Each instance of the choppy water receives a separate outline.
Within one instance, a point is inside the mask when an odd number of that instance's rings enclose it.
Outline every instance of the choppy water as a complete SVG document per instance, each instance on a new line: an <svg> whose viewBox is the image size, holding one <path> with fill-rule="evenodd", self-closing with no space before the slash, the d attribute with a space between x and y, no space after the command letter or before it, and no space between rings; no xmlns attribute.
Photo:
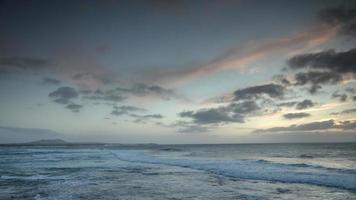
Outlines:
<svg viewBox="0 0 356 200"><path fill-rule="evenodd" d="M137 145L131 146L109 145L77 145L49 147L43 146L0 146L0 199L64 199L207 199L356 199L356 143L347 144L265 144L207 145Z"/></svg>

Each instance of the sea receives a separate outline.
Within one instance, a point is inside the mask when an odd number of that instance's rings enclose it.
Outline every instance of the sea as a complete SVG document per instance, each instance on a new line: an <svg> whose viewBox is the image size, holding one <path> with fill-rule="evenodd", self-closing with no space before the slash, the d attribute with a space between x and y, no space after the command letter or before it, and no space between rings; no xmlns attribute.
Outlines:
<svg viewBox="0 0 356 200"><path fill-rule="evenodd" d="M219 144L175 145L140 144L131 145L113 144L77 144L50 146L22 145L0 145L0 200L12 199L57 200L85 199L92 200L177 200L181 199L198 200L212 200L239 199L246 200L289 199L356 200L356 143L330 143L328 144Z"/></svg>

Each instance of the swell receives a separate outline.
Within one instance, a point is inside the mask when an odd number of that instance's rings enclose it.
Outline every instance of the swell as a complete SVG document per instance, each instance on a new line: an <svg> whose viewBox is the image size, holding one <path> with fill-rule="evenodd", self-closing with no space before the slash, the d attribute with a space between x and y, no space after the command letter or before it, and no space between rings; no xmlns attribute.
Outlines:
<svg viewBox="0 0 356 200"><path fill-rule="evenodd" d="M302 163L289 163L291 164L284 163L280 163L272 161L270 161L261 159L256 161L258 162L272 164L284 166L288 166L303 167L309 168L320 169L334 171L348 173L352 173L356 174L356 170L350 169L345 169L335 168L327 167L319 165L310 164Z"/></svg>
<svg viewBox="0 0 356 200"><path fill-rule="evenodd" d="M164 159L151 156L143 151L131 150L118 150L112 152L119 160L131 162L151 164L157 164L182 167L205 171L224 176L245 179L283 182L288 183L299 183L308 184L331 187L346 189L356 191L356 172L340 171L322 168L308 167L310 166L291 164L293 165L273 163L267 161L245 160L199 160L177 159Z"/></svg>

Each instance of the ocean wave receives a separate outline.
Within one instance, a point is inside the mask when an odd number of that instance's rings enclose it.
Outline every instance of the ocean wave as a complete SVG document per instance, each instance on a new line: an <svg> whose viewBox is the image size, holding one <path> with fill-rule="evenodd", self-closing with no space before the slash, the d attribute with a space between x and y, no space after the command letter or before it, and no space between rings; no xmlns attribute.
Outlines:
<svg viewBox="0 0 356 200"><path fill-rule="evenodd" d="M267 163L271 164L291 166L300 167L312 168L319 169L334 171L350 173L355 173L356 175L356 170L352 169L340 168L336 168L328 167L320 165L315 164L299 163L282 163L274 161L267 160L261 159L256 161L262 163Z"/></svg>
<svg viewBox="0 0 356 200"><path fill-rule="evenodd" d="M349 171L339 171L320 167L320 168L309 166L305 164L282 164L259 160L199 160L177 159L167 159L155 157L150 155L146 152L137 150L116 150L111 152L119 159L125 161L152 164L158 164L175 166L188 168L207 171L208 172L224 176L246 179L272 181L291 183L300 183L309 184L332 187L346 189L356 191L356 173Z"/></svg>
<svg viewBox="0 0 356 200"><path fill-rule="evenodd" d="M22 175L24 176L18 175L2 175L1 174L0 179L7 180L64 180L68 178L65 176L53 176L39 175Z"/></svg>

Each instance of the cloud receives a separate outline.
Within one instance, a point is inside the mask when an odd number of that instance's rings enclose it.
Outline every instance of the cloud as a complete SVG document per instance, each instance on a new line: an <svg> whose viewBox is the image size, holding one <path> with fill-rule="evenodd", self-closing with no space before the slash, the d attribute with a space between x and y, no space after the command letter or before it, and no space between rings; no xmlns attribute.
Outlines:
<svg viewBox="0 0 356 200"><path fill-rule="evenodd" d="M187 117L193 119L193 122L197 124L216 124L234 122L243 123L244 119L241 115L237 114L232 114L221 108L211 108L209 109L202 109L195 112L193 111L185 111L178 114L181 117Z"/></svg>
<svg viewBox="0 0 356 200"><path fill-rule="evenodd" d="M144 115L141 117L146 118L152 118L157 119L161 119L164 117L160 114L147 114L149 115Z"/></svg>
<svg viewBox="0 0 356 200"><path fill-rule="evenodd" d="M291 85L290 79L289 81L286 76L281 74L277 74L279 75L274 75L273 78L274 82L276 82L282 85L287 86Z"/></svg>
<svg viewBox="0 0 356 200"><path fill-rule="evenodd" d="M143 112L147 111L145 109L133 106L113 106L114 110L110 113L113 115L119 116L137 112Z"/></svg>
<svg viewBox="0 0 356 200"><path fill-rule="evenodd" d="M311 86L309 90L310 94L314 94L325 84L336 84L346 79L350 79L352 80L356 78L356 60L354 59L356 56L356 49L349 49L351 50L337 52L334 50L328 50L315 53L309 53L296 55L289 59L288 59L287 63L289 68L295 70L307 70L306 72L302 72L295 74L294 78L296 82L294 85L301 86L309 84Z"/></svg>
<svg viewBox="0 0 356 200"><path fill-rule="evenodd" d="M354 88L348 87L344 90L347 92L352 94L356 93L356 89Z"/></svg>
<svg viewBox="0 0 356 200"><path fill-rule="evenodd" d="M83 96L83 98L91 100L104 101L120 102L130 97L155 97L160 98L165 100L169 100L173 98L183 100L188 100L181 95L176 94L174 90L164 88L160 86L156 85L148 85L140 83L141 84L135 84L130 87L117 87L112 89L102 90L98 89L94 91L88 90L81 90L80 92Z"/></svg>
<svg viewBox="0 0 356 200"><path fill-rule="evenodd" d="M311 115L309 113L305 113L301 112L303 113L288 113L283 115L284 118L288 120L297 119L308 117Z"/></svg>
<svg viewBox="0 0 356 200"><path fill-rule="evenodd" d="M137 83L139 84L134 84L133 86L128 88L118 87L115 89L116 91L124 94L128 94L136 96L156 96L166 100L168 100L172 98L179 98L179 96L171 89L167 89L157 85L149 85L141 83Z"/></svg>
<svg viewBox="0 0 356 200"><path fill-rule="evenodd" d="M164 117L160 114L150 114L144 115L130 114L130 116L136 118L134 121L136 123L146 123L146 122L151 120L152 119L161 119Z"/></svg>
<svg viewBox="0 0 356 200"><path fill-rule="evenodd" d="M320 11L318 15L320 20L330 25L338 28L340 33L343 34L349 35L356 36L356 8L347 8L340 6L341 7L336 7L325 9L321 11Z"/></svg>
<svg viewBox="0 0 356 200"><path fill-rule="evenodd" d="M234 92L235 98L235 100L254 99L259 98L265 96L267 96L271 98L282 98L285 94L285 87L281 86L282 85L275 84L271 83L273 84L268 84L264 85L254 86L242 89L237 90Z"/></svg>
<svg viewBox="0 0 356 200"><path fill-rule="evenodd" d="M232 103L226 107L222 107L222 111L223 110L227 112L232 112L236 114L248 114L257 111L261 109L256 103L255 101L244 101L246 102L236 103Z"/></svg>
<svg viewBox="0 0 356 200"><path fill-rule="evenodd" d="M307 85L305 84L310 84L311 86L308 91L312 94L318 93L316 92L322 88L320 84L335 84L341 82L342 78L343 77L339 74L331 72L330 72L329 72L309 71L311 72L303 72L295 74L295 78L296 82L295 85L300 86Z"/></svg>
<svg viewBox="0 0 356 200"><path fill-rule="evenodd" d="M278 107L293 107L299 102L295 101L290 101L292 102L285 102L277 104Z"/></svg>
<svg viewBox="0 0 356 200"><path fill-rule="evenodd" d="M356 74L356 60L354 59L356 56L356 49L352 49L347 51L337 52L334 50L329 50L323 51L316 53L301 54L293 57L288 60L288 64L291 69L315 69L328 70L328 71L340 74L351 73Z"/></svg>
<svg viewBox="0 0 356 200"><path fill-rule="evenodd" d="M70 103L71 100L76 98L78 97L78 93L74 88L68 87L61 87L52 92L48 95L50 98L54 99L54 102L62 104L66 104Z"/></svg>
<svg viewBox="0 0 356 200"><path fill-rule="evenodd" d="M277 104L278 107L291 107L295 106L298 102L296 101L293 101L289 102L285 102Z"/></svg>
<svg viewBox="0 0 356 200"><path fill-rule="evenodd" d="M259 129L253 132L282 132L301 131L307 131L324 130L332 128L336 125L335 124L334 120L327 120L329 121L314 122L303 124L297 125L293 125L286 127L275 127L267 129Z"/></svg>
<svg viewBox="0 0 356 200"><path fill-rule="evenodd" d="M83 96L84 100L85 99L96 101L102 101L117 102L121 102L125 100L127 98L122 96L121 96L117 94L105 93L94 93L93 95Z"/></svg>
<svg viewBox="0 0 356 200"><path fill-rule="evenodd" d="M164 117L160 114L144 114L146 115L138 114L136 113L140 113L148 111L145 109L133 106L129 106L126 105L122 106L113 106L113 112L112 110L111 114L117 116L121 116L125 115L131 117L135 119L133 122L138 123L145 123L152 120L153 119L161 119Z"/></svg>
<svg viewBox="0 0 356 200"><path fill-rule="evenodd" d="M78 113L83 106L78 104L70 103L72 104L69 104L65 107L68 109L72 111L73 112Z"/></svg>
<svg viewBox="0 0 356 200"><path fill-rule="evenodd" d="M297 103L296 105L296 109L298 110L302 110L307 108L312 107L316 104L315 103L308 99L306 99L302 101Z"/></svg>
<svg viewBox="0 0 356 200"><path fill-rule="evenodd" d="M210 130L210 127L209 127L205 125L199 124L195 124L191 122L182 121L178 121L168 126L169 127L175 128L179 127L178 128L177 132L182 133L197 133L206 132Z"/></svg>
<svg viewBox="0 0 356 200"><path fill-rule="evenodd" d="M356 120L354 121L341 121L339 125L336 125L337 128L340 128L344 130L355 130L356 128Z"/></svg>
<svg viewBox="0 0 356 200"><path fill-rule="evenodd" d="M340 112L335 112L329 114L333 115L348 114L356 113L356 108L354 109L347 109Z"/></svg>
<svg viewBox="0 0 356 200"><path fill-rule="evenodd" d="M42 79L42 84L47 85L58 85L62 82L61 81L53 78L51 78L46 77Z"/></svg>
<svg viewBox="0 0 356 200"><path fill-rule="evenodd" d="M47 67L49 63L50 62L44 59L43 59L28 57L1 57L0 60L0 69L4 72L18 72L27 71L36 72L43 69Z"/></svg>
<svg viewBox="0 0 356 200"><path fill-rule="evenodd" d="M206 132L210 130L206 127L198 125L187 125L180 127L178 130L179 133L197 133Z"/></svg>
<svg viewBox="0 0 356 200"><path fill-rule="evenodd" d="M267 129L258 129L254 131L255 133L274 132L297 132L302 131L300 132L320 131L325 131L331 129L351 130L355 130L356 128L356 121L340 121L336 123L335 120L331 120L316 122L307 123L298 125L293 125L286 127L275 127Z"/></svg>
<svg viewBox="0 0 356 200"><path fill-rule="evenodd" d="M275 56L289 53L318 46L328 41L335 36L334 30L320 25L315 25L315 26L305 31L282 38L260 42L252 41L244 45L238 46L229 50L212 60L204 64L193 66L187 69L171 71L167 71L162 70L159 72L154 74L154 81L162 81L160 82L175 84L190 81L205 76L224 70L238 70L242 71L249 67L252 64L267 57Z"/></svg>
<svg viewBox="0 0 356 200"><path fill-rule="evenodd" d="M338 92L334 92L332 95L332 98L337 98L340 100L338 101L345 102L347 99L347 95L345 94L339 94Z"/></svg>

